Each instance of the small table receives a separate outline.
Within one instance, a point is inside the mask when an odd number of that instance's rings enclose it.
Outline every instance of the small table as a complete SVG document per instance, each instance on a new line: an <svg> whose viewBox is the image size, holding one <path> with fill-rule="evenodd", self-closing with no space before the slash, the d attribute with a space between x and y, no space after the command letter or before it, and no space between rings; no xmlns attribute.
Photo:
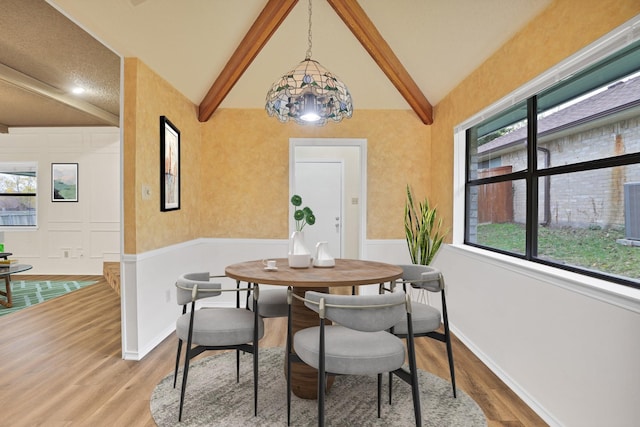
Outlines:
<svg viewBox="0 0 640 427"><path fill-rule="evenodd" d="M265 269L262 260L250 261L232 265L226 267L225 272L227 276L237 280L252 283L286 286L292 286L295 294L303 296L306 291L311 290L328 293L330 287L347 287L382 283L394 281L402 276L402 269L395 265L371 261L347 259L335 259L335 267L325 268L316 267L302 268L289 268L287 258L281 258L276 260L278 271L270 271ZM317 399L317 370L305 364L301 363L292 365L291 376L292 390L296 396L307 399ZM307 308L295 298L292 305L292 325L293 333L305 328L318 325L319 321L317 314ZM327 388L331 383L327 382Z"/></svg>
<svg viewBox="0 0 640 427"><path fill-rule="evenodd" d="M23 272L31 269L33 265L23 264L17 264L7 267L0 267L0 277L4 277L6 291L0 291L0 295L4 296L6 297L6 301L0 299L0 305L5 306L3 307L11 308L12 306L11 285L10 276L12 274Z"/></svg>

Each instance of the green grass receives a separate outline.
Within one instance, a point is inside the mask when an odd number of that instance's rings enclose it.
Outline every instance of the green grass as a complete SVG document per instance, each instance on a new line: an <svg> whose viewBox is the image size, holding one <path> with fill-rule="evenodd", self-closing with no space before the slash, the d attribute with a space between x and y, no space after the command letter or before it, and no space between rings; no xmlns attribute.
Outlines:
<svg viewBox="0 0 640 427"><path fill-rule="evenodd" d="M538 257L549 260L612 274L622 276L636 280L640 280L640 247L625 246L617 243L617 239L624 238L624 231L614 229L556 228L540 227L538 238ZM486 224L478 226L478 243L507 251L524 254L525 248L525 230L523 225L507 223L508 224Z"/></svg>

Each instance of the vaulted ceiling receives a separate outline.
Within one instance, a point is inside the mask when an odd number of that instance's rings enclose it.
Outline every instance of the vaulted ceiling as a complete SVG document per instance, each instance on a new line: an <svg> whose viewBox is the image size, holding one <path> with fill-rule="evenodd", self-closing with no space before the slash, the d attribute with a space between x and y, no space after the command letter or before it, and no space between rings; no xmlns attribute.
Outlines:
<svg viewBox="0 0 640 427"><path fill-rule="evenodd" d="M119 112L119 58L131 56L139 58L199 107L199 120L206 120L219 108L263 108L267 88L285 72L303 59L307 48L307 0L106 0L49 0L50 5L43 0L0 0L3 12L0 16L0 127L27 126L116 125ZM466 76L551 2L547 0L450 0L314 0L312 21L313 41L312 56L347 83L353 97L356 114L358 109L413 109L423 122L430 123L431 106L436 104ZM87 91L81 95L68 94L73 85L83 86Z"/></svg>

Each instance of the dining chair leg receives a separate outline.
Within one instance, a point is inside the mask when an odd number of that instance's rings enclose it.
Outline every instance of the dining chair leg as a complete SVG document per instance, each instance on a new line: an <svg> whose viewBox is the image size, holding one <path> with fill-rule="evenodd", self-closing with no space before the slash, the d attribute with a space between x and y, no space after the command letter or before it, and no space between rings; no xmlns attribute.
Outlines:
<svg viewBox="0 0 640 427"><path fill-rule="evenodd" d="M319 334L320 334L318 370L318 388L317 392L318 404L318 427L324 427L325 413L325 396L326 382L325 359L325 337L324 333L325 321L323 317L320 322L320 329Z"/></svg>
<svg viewBox="0 0 640 427"><path fill-rule="evenodd" d="M422 426L420 397L418 386L418 378L416 370L412 370L412 392L414 408L414 412L416 423L416 427Z"/></svg>
<svg viewBox="0 0 640 427"><path fill-rule="evenodd" d="M240 354L241 352L238 348L236 351L236 382L239 383L240 375ZM246 291L246 297L245 306L248 310L249 308L250 291ZM236 308L240 308L240 294L239 291L236 295ZM241 282L240 280L236 280L236 288L240 288ZM248 282L247 284L250 289L252 284Z"/></svg>
<svg viewBox="0 0 640 427"><path fill-rule="evenodd" d="M254 416L257 416L258 406L258 377L259 379L258 372L258 349L256 344L254 347L253 357L254 367L253 365L254 377Z"/></svg>
<svg viewBox="0 0 640 427"><path fill-rule="evenodd" d="M183 373L181 392L180 402L179 409L179 422L182 422L182 417L186 387L189 367L190 357L190 352L188 348L185 355L185 363Z"/></svg>
<svg viewBox="0 0 640 427"><path fill-rule="evenodd" d="M290 426L291 410L291 365L290 354L288 351L287 358L286 376L287 390L287 425Z"/></svg>
<svg viewBox="0 0 640 427"><path fill-rule="evenodd" d="M418 380L415 348L415 344L412 339L412 332L409 333L411 338L407 339L408 349L409 366L411 371L411 382L414 411L416 426L418 427L422 426L420 398ZM411 329L411 324L408 328Z"/></svg>
<svg viewBox="0 0 640 427"><path fill-rule="evenodd" d="M179 362L181 354L182 342L179 338L178 343L177 352L175 365L174 376L173 388L177 387L176 386L177 380L177 374L179 366Z"/></svg>
<svg viewBox="0 0 640 427"><path fill-rule="evenodd" d="M185 359L183 373L181 392L180 402L179 409L179 423L182 419L183 407L188 375L189 366L191 357L193 357L192 348L193 326L194 322L195 308L195 299L191 304L191 308L189 328L187 337L187 341L185 351Z"/></svg>
<svg viewBox="0 0 640 427"><path fill-rule="evenodd" d="M236 350L236 382L239 383L240 373L240 350Z"/></svg>
<svg viewBox="0 0 640 427"><path fill-rule="evenodd" d="M393 382L393 374L390 372L388 375L388 381L389 379L388 385L389 403L390 406L392 403Z"/></svg>
<svg viewBox="0 0 640 427"><path fill-rule="evenodd" d="M291 410L291 363L292 341L292 325L291 306L290 302L288 305L287 326L286 349L286 374L287 396L287 425L290 426ZM291 288L289 288L287 292L291 292Z"/></svg>
<svg viewBox="0 0 640 427"><path fill-rule="evenodd" d="M381 373L377 375L377 414L378 418L381 418L381 401L382 381L382 375Z"/></svg>
<svg viewBox="0 0 640 427"><path fill-rule="evenodd" d="M177 378L177 374L179 366L179 360L181 355L181 351L183 342L181 339L178 339L178 344L176 360L174 374L174 381L173 388L177 387L176 386ZM187 309L187 305L183 305L182 311L182 315L186 314Z"/></svg>
<svg viewBox="0 0 640 427"><path fill-rule="evenodd" d="M454 363L452 349L450 338L451 337L447 334L446 344L449 364L450 370L450 374L453 392L453 397L457 399L456 385L455 380Z"/></svg>
<svg viewBox="0 0 640 427"><path fill-rule="evenodd" d="M320 368L318 371L318 388L317 392L318 400L318 427L324 427L325 397L325 383L326 375L324 369L324 363L323 356L320 356L321 364Z"/></svg>
<svg viewBox="0 0 640 427"><path fill-rule="evenodd" d="M445 342L447 351L448 359L450 370L450 374L453 391L454 398L457 398L457 394L456 390L455 379L454 364L450 332L448 318L448 314L447 310L445 292L442 290L441 295L443 313L444 333Z"/></svg>

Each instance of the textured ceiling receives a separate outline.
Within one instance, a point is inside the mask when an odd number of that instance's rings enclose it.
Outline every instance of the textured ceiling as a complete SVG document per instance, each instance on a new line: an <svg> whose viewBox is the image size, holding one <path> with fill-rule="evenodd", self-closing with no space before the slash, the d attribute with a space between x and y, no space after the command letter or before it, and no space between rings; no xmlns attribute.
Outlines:
<svg viewBox="0 0 640 427"><path fill-rule="evenodd" d="M0 125L11 126L68 126L113 125L113 117L117 121L119 114L119 90L120 58L43 0L0 0ZM75 85L87 89L83 95L73 95L69 92Z"/></svg>
<svg viewBox="0 0 640 427"><path fill-rule="evenodd" d="M137 56L194 103L199 104L265 4L267 0L48 0L56 9L43 0L0 0L0 126L80 126L112 124L119 114L119 86L120 56ZM466 76L551 2L547 0L358 0L360 4L429 101L435 105ZM313 57L346 82L353 96L355 109L410 109L408 105L325 0L315 0L313 4ZM307 0L300 0L222 103L225 108L263 108L267 88L281 75L303 59L307 48ZM83 86L87 91L79 96L68 94L73 85ZM20 72L19 84L12 80L14 71Z"/></svg>

